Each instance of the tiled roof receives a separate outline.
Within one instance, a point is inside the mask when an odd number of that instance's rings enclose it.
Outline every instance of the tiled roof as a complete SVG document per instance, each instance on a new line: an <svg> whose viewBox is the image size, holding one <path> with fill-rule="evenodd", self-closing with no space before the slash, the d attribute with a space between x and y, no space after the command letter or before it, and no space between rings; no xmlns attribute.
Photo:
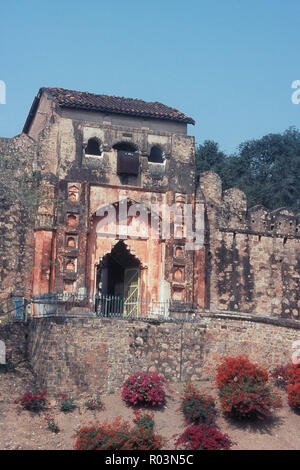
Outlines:
<svg viewBox="0 0 300 470"><path fill-rule="evenodd" d="M176 109L167 106L158 102L148 102L138 99L120 97L104 95L98 95L86 92L73 91L60 88L40 88L40 94L45 91L45 92L50 95L59 106L66 108L84 109L86 110L107 112L160 119L181 122L191 124L195 124L195 122L192 118L185 115Z"/></svg>

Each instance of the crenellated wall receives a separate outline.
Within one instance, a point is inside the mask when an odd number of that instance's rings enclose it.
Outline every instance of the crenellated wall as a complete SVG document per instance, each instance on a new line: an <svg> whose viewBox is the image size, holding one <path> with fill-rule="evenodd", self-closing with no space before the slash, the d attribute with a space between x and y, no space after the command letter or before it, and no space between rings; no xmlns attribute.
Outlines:
<svg viewBox="0 0 300 470"><path fill-rule="evenodd" d="M226 310L252 312L262 315L280 316L299 319L300 305L300 216L284 208L270 211L259 205L248 209L245 193L235 188L228 189L222 193L222 184L219 176L212 172L205 172L200 179L200 187L206 203L206 258L207 306L213 310Z"/></svg>

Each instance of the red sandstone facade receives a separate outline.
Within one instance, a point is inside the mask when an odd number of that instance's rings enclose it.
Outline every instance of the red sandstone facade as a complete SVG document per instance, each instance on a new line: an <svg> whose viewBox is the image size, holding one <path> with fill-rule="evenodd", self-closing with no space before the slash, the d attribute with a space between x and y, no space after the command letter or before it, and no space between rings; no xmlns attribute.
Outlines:
<svg viewBox="0 0 300 470"><path fill-rule="evenodd" d="M39 209L34 229L18 222L13 207L0 213L2 233L0 240L0 300L12 294L29 298L50 293L58 293L67 297L73 293L90 299L87 311L95 309L95 297L99 294L120 297L134 296L159 302L174 301L217 312L223 311L248 312L259 315L298 319L300 312L300 215L283 208L270 212L260 205L249 209L244 193L235 188L223 191L219 176L210 171L202 174L198 183L195 179L194 138L187 134L187 125L195 122L178 111L160 104L57 89L41 89L32 106L21 135L11 139L0 139L0 152L24 154L31 170L40 171L53 195L53 204ZM170 232L153 236L151 230L162 226L166 220L159 208L183 207L190 204L195 217L197 207L202 227L202 241L189 250L192 239L186 235L185 221L170 211ZM193 230L198 223L194 216Z"/></svg>
<svg viewBox="0 0 300 470"><path fill-rule="evenodd" d="M160 104L91 95L54 89L41 89L34 103L24 128L27 135L40 143L44 175L50 173L55 178L54 191L63 202L52 209L42 208L37 218L34 236L34 257L32 273L32 297L50 293L81 294L89 297L92 305L95 295L102 294L126 298L131 295L144 299L161 302L170 300L191 303L204 307L205 301L205 291L204 246L200 246L195 250L187 249L184 223L172 210L168 215L170 227L166 237L161 232L161 226L164 222L162 210L183 207L187 203L194 209L195 201L194 138L187 135L187 123L193 124L193 120L173 109ZM109 220L106 209L115 211L115 220ZM127 213L124 217L124 203Z"/></svg>

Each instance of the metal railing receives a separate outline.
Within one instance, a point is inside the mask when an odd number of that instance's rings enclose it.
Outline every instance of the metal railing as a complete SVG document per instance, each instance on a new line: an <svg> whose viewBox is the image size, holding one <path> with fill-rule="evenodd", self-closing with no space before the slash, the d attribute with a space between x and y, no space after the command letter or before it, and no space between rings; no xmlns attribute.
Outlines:
<svg viewBox="0 0 300 470"><path fill-rule="evenodd" d="M166 318L169 316L170 308L170 300L160 301L156 301L151 299L133 298L134 297L127 298L123 298L116 296L106 296L102 295L100 296L96 296L95 301L96 316L125 317L146 317L150 318L161 317Z"/></svg>
<svg viewBox="0 0 300 470"><path fill-rule="evenodd" d="M193 321L193 308L192 304L170 300L158 301L148 298L123 298L118 296L106 295L98 295L91 297L87 295L79 294L64 293L62 294L47 294L35 297L29 300L25 300L21 298L15 299L15 304L12 313L12 321L22 321L30 317L76 316L90 316L110 318L137 319L147 319L163 321L168 320Z"/></svg>
<svg viewBox="0 0 300 470"><path fill-rule="evenodd" d="M10 297L6 299L5 303L0 306L0 323L4 323L22 322L27 320L28 305L28 301L23 297Z"/></svg>

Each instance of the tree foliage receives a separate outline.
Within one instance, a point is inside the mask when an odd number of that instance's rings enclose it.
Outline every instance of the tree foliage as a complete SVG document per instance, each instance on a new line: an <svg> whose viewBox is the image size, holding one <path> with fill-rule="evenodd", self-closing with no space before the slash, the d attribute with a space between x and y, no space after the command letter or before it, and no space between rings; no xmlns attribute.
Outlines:
<svg viewBox="0 0 300 470"><path fill-rule="evenodd" d="M287 207L298 213L300 209L300 131L292 127L280 134L270 134L259 139L251 140L241 143L236 154L227 155L220 151L217 142L207 141L196 147L196 166L198 174L211 169L220 175L223 183L223 190L232 187L236 187L245 192L247 196L249 206L260 204L271 210L280 207Z"/></svg>

